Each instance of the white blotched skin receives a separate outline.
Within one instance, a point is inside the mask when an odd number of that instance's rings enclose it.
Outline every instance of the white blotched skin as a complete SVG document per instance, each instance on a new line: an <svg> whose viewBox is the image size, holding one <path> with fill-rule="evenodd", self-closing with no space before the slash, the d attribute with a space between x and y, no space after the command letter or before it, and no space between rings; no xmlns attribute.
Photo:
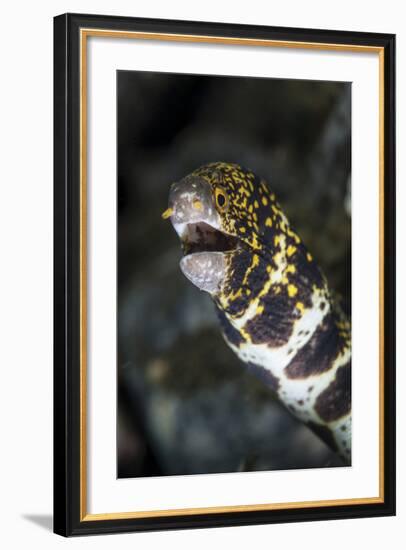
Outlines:
<svg viewBox="0 0 406 550"><path fill-rule="evenodd" d="M331 369L325 372L303 379L292 379L287 377L284 370L303 346L310 340L318 327L330 310L330 306L325 307L323 311L320 310L320 301L325 299L315 292L312 299L313 307L305 312L301 318L296 322L290 339L285 345L275 348L271 348L266 344L242 343L239 348L235 346L224 337L226 342L241 360L246 363L252 363L262 367L279 380L278 397L287 406L294 407L296 416L305 423L312 421L322 425L326 423L318 415L314 408L315 402L320 393L329 386L334 379L338 368L346 364L351 357L351 352L349 348L341 355L337 357ZM328 423L328 427L332 431L341 455L345 457L351 447L351 412L335 421ZM246 314L243 318L231 321L235 328L241 328L251 316ZM308 392L311 387L313 391Z"/></svg>

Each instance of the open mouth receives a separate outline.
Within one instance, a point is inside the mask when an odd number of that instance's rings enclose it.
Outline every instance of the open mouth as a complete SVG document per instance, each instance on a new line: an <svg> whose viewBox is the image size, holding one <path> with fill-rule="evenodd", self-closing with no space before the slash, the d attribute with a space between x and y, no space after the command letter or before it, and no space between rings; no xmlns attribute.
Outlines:
<svg viewBox="0 0 406 550"><path fill-rule="evenodd" d="M240 246L240 241L235 237L228 235L204 222L198 222L196 223L188 223L185 227L182 236L182 246L185 255L188 255L203 252L225 252L234 250Z"/></svg>

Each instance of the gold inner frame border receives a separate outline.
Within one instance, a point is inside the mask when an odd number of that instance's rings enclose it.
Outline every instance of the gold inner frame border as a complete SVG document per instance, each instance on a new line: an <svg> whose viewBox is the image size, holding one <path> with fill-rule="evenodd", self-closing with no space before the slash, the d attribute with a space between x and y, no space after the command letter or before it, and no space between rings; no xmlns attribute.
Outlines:
<svg viewBox="0 0 406 550"><path fill-rule="evenodd" d="M259 39L167 33L161 33L81 28L80 33L80 522L93 521L185 516L241 512L285 510L384 503L384 476L384 256L383 252L384 240L384 48L376 46ZM222 44L226 45L271 47L365 53L377 53L379 58L379 496L330 500L208 507L126 512L116 512L92 514L87 512L87 349L87 167L87 37L122 38L129 39Z"/></svg>

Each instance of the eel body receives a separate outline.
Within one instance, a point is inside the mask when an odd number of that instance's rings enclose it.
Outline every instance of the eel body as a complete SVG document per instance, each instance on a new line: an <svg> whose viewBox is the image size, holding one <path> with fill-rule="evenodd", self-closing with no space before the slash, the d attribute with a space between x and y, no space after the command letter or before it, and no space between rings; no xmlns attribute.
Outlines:
<svg viewBox="0 0 406 550"><path fill-rule="evenodd" d="M210 294L216 306L223 335L227 343L237 355L277 396L293 414L306 424L349 464L351 460L351 326L330 292L325 278L314 259L292 227L266 182L252 172L236 164L214 163L203 166L170 187L168 210L162 216L170 219L181 240L184 254L179 265L185 276L200 289Z"/></svg>

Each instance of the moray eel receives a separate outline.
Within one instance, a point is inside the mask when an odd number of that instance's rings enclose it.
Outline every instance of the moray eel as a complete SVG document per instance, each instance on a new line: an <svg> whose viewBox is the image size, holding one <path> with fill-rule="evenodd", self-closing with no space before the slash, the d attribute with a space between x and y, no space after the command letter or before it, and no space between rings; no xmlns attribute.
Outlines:
<svg viewBox="0 0 406 550"><path fill-rule="evenodd" d="M169 218L181 241L184 255L180 262L181 271L198 288L209 293L215 303L225 341L250 370L272 389L283 404L298 418L308 426L350 465L351 459L351 338L350 325L328 287L327 282L316 262L292 227L266 182L251 171L235 164L215 163L203 166L170 187L168 208L162 218Z"/></svg>

